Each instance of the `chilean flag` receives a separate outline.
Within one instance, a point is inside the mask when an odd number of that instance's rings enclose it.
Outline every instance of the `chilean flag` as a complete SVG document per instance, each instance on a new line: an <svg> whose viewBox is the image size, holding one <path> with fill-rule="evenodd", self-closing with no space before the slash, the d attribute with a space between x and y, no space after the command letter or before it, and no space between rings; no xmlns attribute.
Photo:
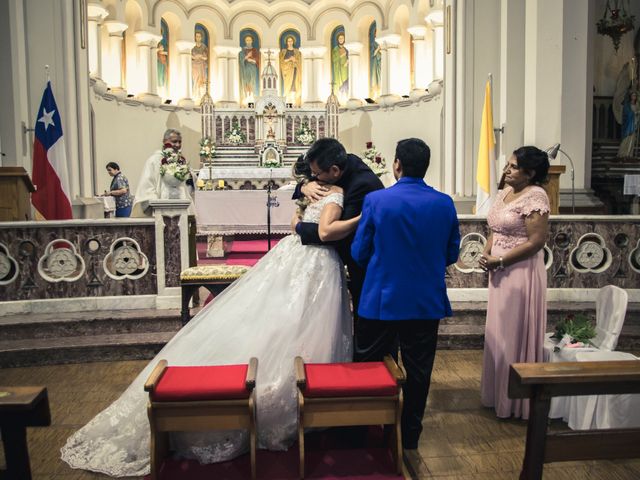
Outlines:
<svg viewBox="0 0 640 480"><path fill-rule="evenodd" d="M38 111L35 132L33 160L32 179L36 187L36 192L32 194L32 203L36 210L47 220L72 219L72 214L65 148L61 120L51 87L50 81L48 81Z"/></svg>

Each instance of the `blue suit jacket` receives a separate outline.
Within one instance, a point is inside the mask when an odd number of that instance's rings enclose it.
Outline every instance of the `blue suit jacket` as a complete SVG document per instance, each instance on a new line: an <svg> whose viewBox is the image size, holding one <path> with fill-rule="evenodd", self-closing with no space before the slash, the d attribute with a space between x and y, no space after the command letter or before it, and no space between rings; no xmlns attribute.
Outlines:
<svg viewBox="0 0 640 480"><path fill-rule="evenodd" d="M459 252L460 236L457 215L452 199L428 186L420 177L403 177L390 188L369 193L365 198L362 215L352 246L351 252L354 260L367 270L358 312L362 318L383 320L439 319L452 314L445 283L445 268L457 260Z"/></svg>

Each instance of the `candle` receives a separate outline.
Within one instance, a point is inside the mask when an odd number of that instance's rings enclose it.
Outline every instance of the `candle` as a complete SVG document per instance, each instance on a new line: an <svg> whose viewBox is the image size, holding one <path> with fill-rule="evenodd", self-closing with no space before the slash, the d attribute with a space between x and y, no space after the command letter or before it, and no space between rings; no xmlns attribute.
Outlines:
<svg viewBox="0 0 640 480"><path fill-rule="evenodd" d="M218 186L220 189L224 189L225 187L225 181L223 180L219 180L218 182Z"/></svg>
<svg viewBox="0 0 640 480"><path fill-rule="evenodd" d="M198 189L202 190L204 188L205 184L204 180L200 178L199 177L196 183Z"/></svg>

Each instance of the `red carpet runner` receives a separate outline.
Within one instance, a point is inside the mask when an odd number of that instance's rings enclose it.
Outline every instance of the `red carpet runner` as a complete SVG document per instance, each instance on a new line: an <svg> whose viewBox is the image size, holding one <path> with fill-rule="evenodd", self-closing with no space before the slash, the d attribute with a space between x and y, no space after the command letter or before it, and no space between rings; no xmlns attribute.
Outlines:
<svg viewBox="0 0 640 480"><path fill-rule="evenodd" d="M347 448L340 444L339 431L333 430L330 435L324 432L305 434L306 451L305 478L317 480L321 479L358 480L403 480L404 476L398 476L395 472L395 464L390 450L382 447L382 440L379 436L371 441L369 446L359 449ZM232 461L217 464L201 465L196 461L176 460L169 460L165 462L160 478L164 480L245 480L250 478L249 454L246 454ZM274 452L262 450L257 451L257 478L263 480L288 480L298 479L298 447L296 443L287 452Z"/></svg>

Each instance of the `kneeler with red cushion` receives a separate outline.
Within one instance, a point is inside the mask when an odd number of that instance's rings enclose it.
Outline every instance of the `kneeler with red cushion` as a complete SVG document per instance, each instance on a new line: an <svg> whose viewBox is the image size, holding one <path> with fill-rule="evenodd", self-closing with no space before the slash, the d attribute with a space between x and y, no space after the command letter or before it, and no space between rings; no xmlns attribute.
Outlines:
<svg viewBox="0 0 640 480"><path fill-rule="evenodd" d="M390 424L395 426L392 438L392 450L394 454L398 474L402 476L402 449L400 427L402 404L401 386L405 379L404 373L389 355L381 362L314 364L304 364L302 357L296 357L295 365L298 389L298 432L300 461L299 468L300 478L304 478L304 427L352 426L363 425L385 425Z"/></svg>
<svg viewBox="0 0 640 480"><path fill-rule="evenodd" d="M161 463L168 453L169 447L168 433L174 431L196 431L248 429L250 436L251 476L256 479L256 441L255 384L258 362L256 358L251 358L249 364L220 366L168 366L167 360L161 360L150 375L144 387L149 393L148 411L151 433L151 480L158 480Z"/></svg>

